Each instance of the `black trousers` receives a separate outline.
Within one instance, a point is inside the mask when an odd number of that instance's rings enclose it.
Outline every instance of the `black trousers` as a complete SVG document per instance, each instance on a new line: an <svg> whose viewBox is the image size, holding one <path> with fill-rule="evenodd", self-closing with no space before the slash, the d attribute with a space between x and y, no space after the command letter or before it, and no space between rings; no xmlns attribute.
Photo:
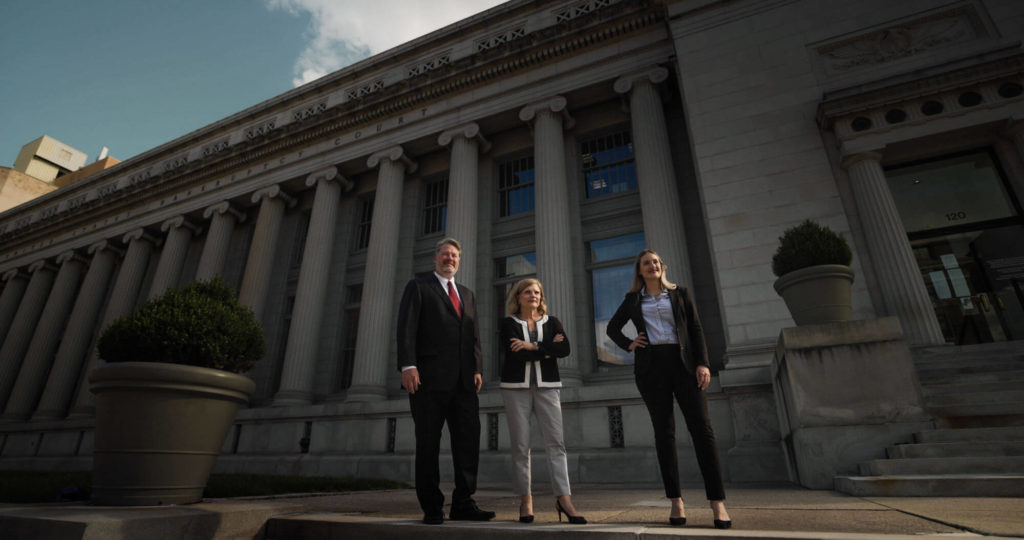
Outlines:
<svg viewBox="0 0 1024 540"><path fill-rule="evenodd" d="M695 376L686 370L680 358L679 345L651 345L650 367L645 373L636 375L636 383L650 415L654 431L656 449L666 495L669 499L681 497L675 433L674 407L673 398L678 402L692 440L703 479L708 500L724 500L725 496L715 437L708 414L705 393L698 388Z"/></svg>
<svg viewBox="0 0 1024 540"><path fill-rule="evenodd" d="M440 440L444 423L448 423L453 461L455 488L452 495L452 508L468 503L476 489L479 458L480 425L478 397L475 392L465 390L460 387L449 391L428 391L422 390L410 395L410 407L415 426L416 444L415 471L415 486L418 500L425 514L435 515L443 513L444 497L439 487L440 475L439 466Z"/></svg>

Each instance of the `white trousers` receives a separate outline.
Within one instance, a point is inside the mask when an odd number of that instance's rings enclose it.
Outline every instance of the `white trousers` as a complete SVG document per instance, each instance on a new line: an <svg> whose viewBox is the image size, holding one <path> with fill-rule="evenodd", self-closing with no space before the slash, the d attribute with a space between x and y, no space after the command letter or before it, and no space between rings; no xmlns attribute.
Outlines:
<svg viewBox="0 0 1024 540"><path fill-rule="evenodd" d="M566 448L564 443L562 415L560 400L560 388L524 388L522 389L502 389L509 430L513 471L513 489L516 495L524 495L531 494L531 468L530 419L531 413L535 413L544 442L548 461L548 468L554 496L570 495Z"/></svg>

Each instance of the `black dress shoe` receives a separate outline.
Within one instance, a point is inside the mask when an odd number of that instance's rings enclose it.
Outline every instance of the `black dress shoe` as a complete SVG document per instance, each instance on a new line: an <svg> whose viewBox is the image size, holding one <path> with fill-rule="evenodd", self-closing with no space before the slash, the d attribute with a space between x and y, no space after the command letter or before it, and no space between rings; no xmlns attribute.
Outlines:
<svg viewBox="0 0 1024 540"><path fill-rule="evenodd" d="M439 513L435 514L425 514L422 521L426 524L436 525L444 523L444 517L443 513Z"/></svg>
<svg viewBox="0 0 1024 540"><path fill-rule="evenodd" d="M687 517L669 517L669 521L670 525L675 526L685 526L687 521Z"/></svg>
<svg viewBox="0 0 1024 540"><path fill-rule="evenodd" d="M714 525L716 529L727 529L731 528L732 524L731 520L722 520L714 519Z"/></svg>
<svg viewBox="0 0 1024 540"><path fill-rule="evenodd" d="M452 520L483 521L487 521L493 519L496 514L492 511L486 511L481 509L473 502L469 502L452 508L448 517Z"/></svg>

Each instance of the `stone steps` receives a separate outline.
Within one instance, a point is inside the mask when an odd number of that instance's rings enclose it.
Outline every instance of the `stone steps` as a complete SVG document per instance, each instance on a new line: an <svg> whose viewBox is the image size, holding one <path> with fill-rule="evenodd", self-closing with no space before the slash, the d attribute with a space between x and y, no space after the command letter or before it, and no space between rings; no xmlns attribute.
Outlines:
<svg viewBox="0 0 1024 540"><path fill-rule="evenodd" d="M894 475L872 476L841 476L835 478L835 489L840 492L863 497L1024 497L1024 474L942 474L938 475Z"/></svg>
<svg viewBox="0 0 1024 540"><path fill-rule="evenodd" d="M1024 427L1020 426L1005 427L968 428L960 429L943 429L921 432L914 434L914 443L956 442L973 441L981 442L986 441L1024 441Z"/></svg>
<svg viewBox="0 0 1024 540"><path fill-rule="evenodd" d="M886 456L891 459L925 458L964 457L1009 456L1024 456L1024 441L986 441L982 443L975 441L926 443L920 444L915 443L898 445L886 448Z"/></svg>
<svg viewBox="0 0 1024 540"><path fill-rule="evenodd" d="M859 474L863 476L875 476L888 475L892 476L911 475L930 475L957 474L965 470L980 474L1004 474L1008 471L1020 471L1024 474L1024 456L968 456L966 457L904 458L872 460L859 465Z"/></svg>

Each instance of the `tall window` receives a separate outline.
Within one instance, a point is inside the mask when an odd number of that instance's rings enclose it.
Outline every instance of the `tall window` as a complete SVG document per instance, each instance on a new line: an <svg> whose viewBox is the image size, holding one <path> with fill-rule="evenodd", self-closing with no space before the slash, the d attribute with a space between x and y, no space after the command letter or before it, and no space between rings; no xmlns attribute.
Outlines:
<svg viewBox="0 0 1024 540"><path fill-rule="evenodd" d="M636 254L645 247L644 233L634 233L626 235L593 241L588 243L593 293L595 334L597 359L599 368L633 364L633 354L622 350L606 336L606 326L632 284L633 262ZM632 324L628 322L622 332L628 336L635 336L636 331Z"/></svg>
<svg viewBox="0 0 1024 540"><path fill-rule="evenodd" d="M357 221L355 229L355 249L358 250L366 249L369 244L374 202L374 193L361 198L357 203Z"/></svg>
<svg viewBox="0 0 1024 540"><path fill-rule="evenodd" d="M524 157L501 162L499 166L499 191L500 217L506 217L534 210L534 181L535 177L534 160L533 155Z"/></svg>
<svg viewBox="0 0 1024 540"><path fill-rule="evenodd" d="M446 223L448 188L448 178L438 178L427 181L424 186L425 190L423 217L423 234L428 234L440 232L445 230Z"/></svg>
<svg viewBox="0 0 1024 540"><path fill-rule="evenodd" d="M637 184L631 132L627 130L585 140L580 144L581 160L586 186L587 197L592 198L636 189Z"/></svg>
<svg viewBox="0 0 1024 540"><path fill-rule="evenodd" d="M362 284L347 287L344 308L344 342L342 354L342 364L339 371L338 389L346 389L351 386L359 322L360 306L362 291Z"/></svg>

